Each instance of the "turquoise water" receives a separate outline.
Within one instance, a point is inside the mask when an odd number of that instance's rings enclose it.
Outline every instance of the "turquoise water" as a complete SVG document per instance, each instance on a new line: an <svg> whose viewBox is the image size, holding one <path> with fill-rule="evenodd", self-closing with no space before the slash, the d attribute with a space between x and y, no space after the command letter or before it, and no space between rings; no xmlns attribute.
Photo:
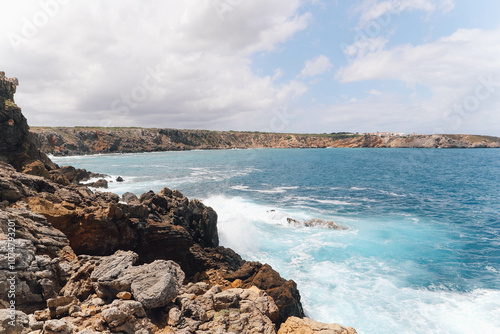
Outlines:
<svg viewBox="0 0 500 334"><path fill-rule="evenodd" d="M294 149L198 151L67 157L53 158L59 165L70 165L125 178L124 183L110 182L110 190L119 194L129 191L139 194L151 190L158 191L165 186L178 189L191 198L199 198L218 212L221 244L232 248L246 259L269 263L285 277L297 282L307 314L315 320L353 326L361 333L500 333L500 150L490 149ZM343 231L317 227L292 226L286 221L288 217L301 221L314 218L332 221L349 229Z"/></svg>

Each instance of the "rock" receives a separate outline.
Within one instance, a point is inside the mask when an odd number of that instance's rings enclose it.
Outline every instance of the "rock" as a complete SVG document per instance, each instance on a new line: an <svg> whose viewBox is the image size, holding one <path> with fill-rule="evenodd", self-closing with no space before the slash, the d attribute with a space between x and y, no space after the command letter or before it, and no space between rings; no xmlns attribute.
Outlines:
<svg viewBox="0 0 500 334"><path fill-rule="evenodd" d="M138 257L134 252L117 251L114 255L102 259L100 265L91 273L91 278L94 282L95 289L101 297L108 298L113 297L119 293L124 292L131 292L135 299L143 304L145 308L150 309L164 306L171 302L177 294L185 276L179 265L172 261L158 260L151 263L138 266L133 266Z"/></svg>
<svg viewBox="0 0 500 334"><path fill-rule="evenodd" d="M29 127L27 123L26 118L22 115L21 110L14 102L14 95L18 82L16 78L9 79L2 75L0 79L0 161L10 164L19 171L25 166L37 160L41 161L48 169L52 169L56 167L45 154L40 151L35 144L34 137L29 131Z"/></svg>
<svg viewBox="0 0 500 334"><path fill-rule="evenodd" d="M116 296L118 298L124 300L130 300L132 297L131 293L126 291L121 291L123 292L119 292Z"/></svg>
<svg viewBox="0 0 500 334"><path fill-rule="evenodd" d="M130 291L131 287L131 281L123 279L129 272L128 269L131 268L138 258L137 254L131 251L117 251L114 255L105 257L101 260L99 265L95 268L90 276L94 287L99 296L103 298L112 298L117 295L117 293L124 291Z"/></svg>
<svg viewBox="0 0 500 334"><path fill-rule="evenodd" d="M237 307L239 301L240 295L243 292L242 289L229 289L214 295L213 300L214 298L214 309L218 311L224 309Z"/></svg>
<svg viewBox="0 0 500 334"><path fill-rule="evenodd" d="M278 334L290 334L295 333L312 334L316 333L327 334L357 334L356 330L351 327L344 327L338 324L326 324L313 321L307 318L290 317L279 329Z"/></svg>
<svg viewBox="0 0 500 334"><path fill-rule="evenodd" d="M50 320L46 321L43 328L43 332L49 334L69 334L73 333L73 326L67 323L68 322L64 319L55 320L57 319L53 320Z"/></svg>
<svg viewBox="0 0 500 334"><path fill-rule="evenodd" d="M101 282L109 282L115 280L124 275L131 266L136 262L138 258L137 254L131 251L118 251L112 256L103 257L98 267L92 272L91 277L94 281Z"/></svg>
<svg viewBox="0 0 500 334"><path fill-rule="evenodd" d="M173 300L177 294L185 276L179 265L172 261L157 260L152 263L136 267L132 267L128 275L132 276L131 290L135 299L143 304L145 308L150 309L165 306Z"/></svg>
<svg viewBox="0 0 500 334"><path fill-rule="evenodd" d="M7 294L8 288L4 285L8 276L8 245L7 241L8 229L13 224L16 229L16 238L14 242L17 246L13 254L15 259L17 275L16 287L16 309L28 313L32 313L37 310L45 308L45 301L50 298L55 297L67 279L66 272L71 270L76 257L69 246L67 238L59 231L50 225L43 216L35 214L25 209L8 208L0 212L0 268L0 302L9 300Z"/></svg>
<svg viewBox="0 0 500 334"><path fill-rule="evenodd" d="M111 308L104 310L102 313L103 318L108 324L111 328L120 326L121 325L125 322L128 316L123 310L121 310L117 307L111 307Z"/></svg>
<svg viewBox="0 0 500 334"><path fill-rule="evenodd" d="M116 180L118 182L124 182L124 179L120 176L118 176Z"/></svg>
<svg viewBox="0 0 500 334"><path fill-rule="evenodd" d="M108 181L104 179L99 179L99 180L93 183L90 183L87 185L93 187L98 188L108 188Z"/></svg>
<svg viewBox="0 0 500 334"><path fill-rule="evenodd" d="M66 285L60 290L60 294L64 296L73 296L81 300L86 300L94 290L93 284L91 278L90 279L91 274L95 268L95 264L80 259L79 264L80 266L77 271L74 272L67 281Z"/></svg>
<svg viewBox="0 0 500 334"><path fill-rule="evenodd" d="M41 330L43 329L44 322L40 321L37 320L35 315L33 314L29 314L31 315L28 315L29 322L29 326L32 331Z"/></svg>
<svg viewBox="0 0 500 334"><path fill-rule="evenodd" d="M49 307L50 315L52 319L58 318L64 315L67 315L69 311L72 306L76 306L78 304L78 300L74 296L68 297L70 296L58 296L58 297L47 299L47 306Z"/></svg>
<svg viewBox="0 0 500 334"><path fill-rule="evenodd" d="M38 160L26 165L23 169L23 173L29 174L31 175L40 176L45 178L50 179L50 175L49 172L45 166L41 161Z"/></svg>
<svg viewBox="0 0 500 334"><path fill-rule="evenodd" d="M146 314L140 302L135 301L115 300L111 305L105 306L105 309L101 313L104 320L113 331L114 332L120 332L133 334L134 333L153 333L158 331L155 325L152 324L150 320L146 318Z"/></svg>
<svg viewBox="0 0 500 334"><path fill-rule="evenodd" d="M178 296L175 301L176 305L170 308L168 315L168 323L176 333L183 330L200 333L276 333L275 328L271 320L268 316L269 310L277 310L276 306L271 298L269 298L265 292L256 288L248 289L232 289L221 291L220 286L214 286L202 295L197 295L185 293ZM183 287L182 291L194 289L194 284L187 287ZM200 286L203 290L205 287Z"/></svg>
<svg viewBox="0 0 500 334"><path fill-rule="evenodd" d="M182 312L178 309L180 308L171 308L168 314L168 325L176 327L181 321L182 315Z"/></svg>
<svg viewBox="0 0 500 334"><path fill-rule="evenodd" d="M128 204L135 203L139 203L139 200L135 194L128 192L127 192L122 195L122 201L128 203Z"/></svg>
<svg viewBox="0 0 500 334"><path fill-rule="evenodd" d="M5 334L27 334L30 330L29 324L29 320L28 316L24 313L20 311L4 309L0 309L0 333Z"/></svg>
<svg viewBox="0 0 500 334"><path fill-rule="evenodd" d="M325 221L320 219L316 219L316 218L308 220L301 222L297 220L291 218L287 218L287 222L292 225L296 227L325 227L330 229L343 230L347 230L347 228L340 226L335 223L331 221Z"/></svg>
<svg viewBox="0 0 500 334"><path fill-rule="evenodd" d="M300 300L300 296L295 282L291 280L288 281L283 278L267 264L263 265L256 262L247 262L242 265L240 269L231 273L226 274L225 279L232 280L240 279L243 283L243 287L248 287L255 286L262 290L266 291L268 295L272 297L279 310L279 316L275 322L278 326L291 316L304 317L304 312Z"/></svg>

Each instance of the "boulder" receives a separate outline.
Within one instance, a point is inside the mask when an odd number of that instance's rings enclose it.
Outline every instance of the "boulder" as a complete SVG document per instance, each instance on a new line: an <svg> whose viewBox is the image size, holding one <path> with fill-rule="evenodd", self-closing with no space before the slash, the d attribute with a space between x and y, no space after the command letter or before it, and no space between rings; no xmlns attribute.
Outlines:
<svg viewBox="0 0 500 334"><path fill-rule="evenodd" d="M0 333L5 334L26 334L31 331L29 325L29 320L28 316L24 313L20 311L4 309L0 309Z"/></svg>
<svg viewBox="0 0 500 334"><path fill-rule="evenodd" d="M185 277L179 265L172 261L157 260L151 263L131 268L128 274L132 278L131 289L132 294L137 301L141 302L146 309L158 308L166 305L172 301L177 295L180 287Z"/></svg>
<svg viewBox="0 0 500 334"><path fill-rule="evenodd" d="M91 275L95 289L102 298L112 298L122 292L130 292L137 301L141 302L146 309L158 308L166 305L172 301L177 295L180 287L185 277L179 265L172 261L158 260L151 263L138 266L133 266L138 257L137 254L130 251L118 251L114 255L103 258Z"/></svg>
<svg viewBox="0 0 500 334"><path fill-rule="evenodd" d="M91 183L87 184L87 186L98 188L108 188L108 181L104 179L99 179L98 181Z"/></svg>
<svg viewBox="0 0 500 334"><path fill-rule="evenodd" d="M121 199L123 200L121 201L128 203L128 204L135 203L139 203L139 200L135 194L128 192L127 192L123 194Z"/></svg>

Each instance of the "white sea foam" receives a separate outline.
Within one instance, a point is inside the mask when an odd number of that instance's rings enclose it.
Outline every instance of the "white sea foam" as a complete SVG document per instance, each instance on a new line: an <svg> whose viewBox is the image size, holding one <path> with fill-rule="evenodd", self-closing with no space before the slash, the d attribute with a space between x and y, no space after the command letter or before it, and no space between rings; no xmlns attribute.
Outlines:
<svg viewBox="0 0 500 334"><path fill-rule="evenodd" d="M264 193L270 194L277 193L285 193L288 191L286 190L295 189L299 188L297 187L274 187L270 189L252 189L248 186L240 185L234 185L236 186L231 186L230 188L235 190L251 192Z"/></svg>
<svg viewBox="0 0 500 334"><path fill-rule="evenodd" d="M363 222L351 217L344 221L340 216L335 219L341 223L353 224L362 227L362 233L356 228L345 231L336 231L312 229L297 229L286 223L286 218L291 216L306 220L311 217L308 210L275 208L271 206L258 204L240 197L213 196L204 200L205 204L214 207L219 215L219 231L222 245L233 248L246 259L268 262L284 276L297 282L306 312L314 319L325 322L333 322L354 326L360 334L397 332L404 333L496 333L500 328L500 291L495 290L477 289L470 292L458 292L444 288L414 288L406 281L414 275L431 275L417 263L409 260L405 263L395 262L389 257L370 256L375 247L385 247L390 252L400 233L412 235L430 233L425 226L415 226L412 222L417 218L410 216L391 217L392 220L402 219L410 224L395 225L391 222ZM389 236L378 244L365 247L366 256L360 256L358 249L353 254L351 250L376 239L373 234L388 228L394 229L395 236ZM346 259L336 259L338 251L353 255ZM432 243L443 239L443 235L436 235ZM266 224L270 228L264 228L258 224Z"/></svg>

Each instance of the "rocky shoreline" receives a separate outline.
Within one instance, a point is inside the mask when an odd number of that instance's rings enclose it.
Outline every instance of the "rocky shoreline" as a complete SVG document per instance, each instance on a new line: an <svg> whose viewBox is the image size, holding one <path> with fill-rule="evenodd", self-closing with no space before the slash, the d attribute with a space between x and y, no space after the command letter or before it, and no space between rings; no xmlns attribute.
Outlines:
<svg viewBox="0 0 500 334"><path fill-rule="evenodd" d="M124 198L112 193L92 191L80 182L96 176L84 170L58 166L37 148L35 136L29 133L27 122L13 99L18 79L9 79L0 73L0 333L81 333L277 333L326 333L357 333L353 328L317 323L305 318L295 282L283 278L267 264L246 261L230 249L218 246L217 213L197 200L189 200L178 191L165 188L156 194L151 191L138 197L129 195Z"/></svg>
<svg viewBox="0 0 500 334"><path fill-rule="evenodd" d="M70 128L60 127L54 128L36 127L31 129L37 148L48 154L59 155L80 155L110 153L132 153L162 151L174 151L200 149L291 148L328 148L343 147L358 148L362 147L373 148L500 148L500 138L488 136L466 135L420 135L398 136L361 135L351 134L333 134L313 135L246 132L229 132L197 130L125 128L94 128L80 127Z"/></svg>

